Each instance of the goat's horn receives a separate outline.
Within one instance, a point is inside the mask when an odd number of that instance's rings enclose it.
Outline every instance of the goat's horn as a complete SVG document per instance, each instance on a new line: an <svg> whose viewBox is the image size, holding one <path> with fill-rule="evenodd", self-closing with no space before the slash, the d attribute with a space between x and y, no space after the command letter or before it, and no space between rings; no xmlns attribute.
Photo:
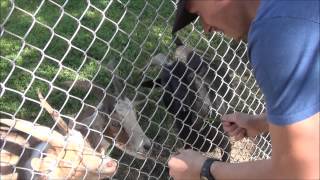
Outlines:
<svg viewBox="0 0 320 180"><path fill-rule="evenodd" d="M57 123L59 128L62 130L64 135L66 135L68 132L68 127L66 123L64 121L60 116L57 111L54 110L50 105L44 98L39 90L38 91L38 96L40 100L41 104L41 105L51 116Z"/></svg>
<svg viewBox="0 0 320 180"><path fill-rule="evenodd" d="M56 131L52 130L49 128L38 124L34 124L30 122L20 119L14 119L16 120L8 119L0 119L0 122L6 125L14 128L25 133L29 134L34 137L42 141L47 142L51 145L54 146L63 147L64 143L64 136L63 136L59 133Z"/></svg>

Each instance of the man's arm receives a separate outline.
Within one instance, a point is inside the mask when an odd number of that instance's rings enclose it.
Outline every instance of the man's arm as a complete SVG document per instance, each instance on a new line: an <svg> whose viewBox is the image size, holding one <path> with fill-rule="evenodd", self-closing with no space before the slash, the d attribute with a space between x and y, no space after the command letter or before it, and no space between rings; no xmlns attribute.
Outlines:
<svg viewBox="0 0 320 180"><path fill-rule="evenodd" d="M269 125L270 133L272 137L272 145L273 149L272 154L272 159L268 160L262 160L253 162L235 163L231 163L215 162L211 167L211 172L217 180L222 179L272 179L276 178L287 179L319 179L319 130L320 126L319 121L320 112L311 117L291 125L281 126ZM200 179L200 170L202 165L206 158L201 153L190 150L182 150L179 154L171 158L168 163L170 175L176 180L183 180L188 179L193 180Z"/></svg>
<svg viewBox="0 0 320 180"><path fill-rule="evenodd" d="M319 112L311 117L302 121L286 126L278 126L270 124L269 128L272 139L272 159L268 160L263 160L252 162L239 163L229 164L231 163L216 162L211 168L211 172L216 179L272 179L276 178L297 179L319 179L319 130L320 126L319 122Z"/></svg>
<svg viewBox="0 0 320 180"><path fill-rule="evenodd" d="M269 125L267 121L267 117L265 112L259 115L251 115L240 112L236 112L234 113L225 115L222 117L223 127L226 133L227 133L235 138L235 140L239 140L245 137L254 137L264 132L268 132L269 130Z"/></svg>

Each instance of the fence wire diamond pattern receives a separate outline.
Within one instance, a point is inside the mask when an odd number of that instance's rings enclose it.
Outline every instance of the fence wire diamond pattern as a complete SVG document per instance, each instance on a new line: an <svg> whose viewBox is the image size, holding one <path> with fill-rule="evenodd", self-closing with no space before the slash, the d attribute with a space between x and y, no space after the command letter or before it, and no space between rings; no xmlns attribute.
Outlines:
<svg viewBox="0 0 320 180"><path fill-rule="evenodd" d="M16 0L2 0L1 5L0 81L1 157L1 179L35 179L44 177L57 179L170 179L167 164L169 156L180 148L192 148L213 157L221 158L225 161L238 162L269 158L271 154L271 147L269 135L265 134L252 139L246 139L236 142L224 133L220 123L221 115L237 111L260 115L264 110L264 100L251 71L245 42L239 42L217 33L204 35L198 20L178 34L185 46L176 47L171 36L171 28L176 7L175 1L155 0L34 0L30 1Z"/></svg>

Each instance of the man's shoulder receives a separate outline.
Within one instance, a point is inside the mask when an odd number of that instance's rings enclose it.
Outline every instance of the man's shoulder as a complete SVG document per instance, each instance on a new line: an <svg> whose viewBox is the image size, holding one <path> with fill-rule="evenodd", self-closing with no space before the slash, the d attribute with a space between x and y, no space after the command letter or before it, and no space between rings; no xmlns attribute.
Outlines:
<svg viewBox="0 0 320 180"><path fill-rule="evenodd" d="M280 43L282 45L288 45L283 43L289 43L288 47L293 44L291 43L307 39L305 35L311 36L313 40L308 42L307 44L318 43L320 27L320 16L319 12L320 2L319 0L275 0L268 0L266 1L262 1L258 10L255 18L251 24L250 29L248 36L249 48L254 45L256 41L258 41L262 39Z"/></svg>
<svg viewBox="0 0 320 180"><path fill-rule="evenodd" d="M274 55L281 55L282 58L286 57L288 58L295 55L297 55L291 51L304 51L300 53L302 53L305 55L309 53L315 53L317 47L319 48L320 39L319 35L320 29L320 24L309 20L287 17L275 17L271 19L266 19L255 22L251 27L248 36L249 55L251 56L254 50L257 55L265 57L270 57ZM269 56L262 56L267 55Z"/></svg>
<svg viewBox="0 0 320 180"><path fill-rule="evenodd" d="M254 20L254 23L258 23L258 22L270 19L283 17L286 18L291 18L302 19L313 22L320 23L320 17L319 13L320 1L318 0L280 0L282 1L276 0L267 0L265 1L260 1L260 5L258 9L257 14Z"/></svg>
<svg viewBox="0 0 320 180"><path fill-rule="evenodd" d="M320 41L319 32L319 23L301 18L281 17L273 17L257 21L252 26L249 35L249 55L255 76L265 96L269 119L276 124L289 124L301 120L310 115L319 112L319 81L319 56Z"/></svg>

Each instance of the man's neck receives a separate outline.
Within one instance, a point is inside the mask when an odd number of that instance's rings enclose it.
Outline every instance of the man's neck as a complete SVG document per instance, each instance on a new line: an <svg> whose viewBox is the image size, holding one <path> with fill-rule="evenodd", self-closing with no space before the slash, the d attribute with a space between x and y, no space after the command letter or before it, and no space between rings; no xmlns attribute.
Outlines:
<svg viewBox="0 0 320 180"><path fill-rule="evenodd" d="M256 16L260 3L260 0L243 0L244 5L243 3L245 10L246 8L247 16L248 21L252 22Z"/></svg>

